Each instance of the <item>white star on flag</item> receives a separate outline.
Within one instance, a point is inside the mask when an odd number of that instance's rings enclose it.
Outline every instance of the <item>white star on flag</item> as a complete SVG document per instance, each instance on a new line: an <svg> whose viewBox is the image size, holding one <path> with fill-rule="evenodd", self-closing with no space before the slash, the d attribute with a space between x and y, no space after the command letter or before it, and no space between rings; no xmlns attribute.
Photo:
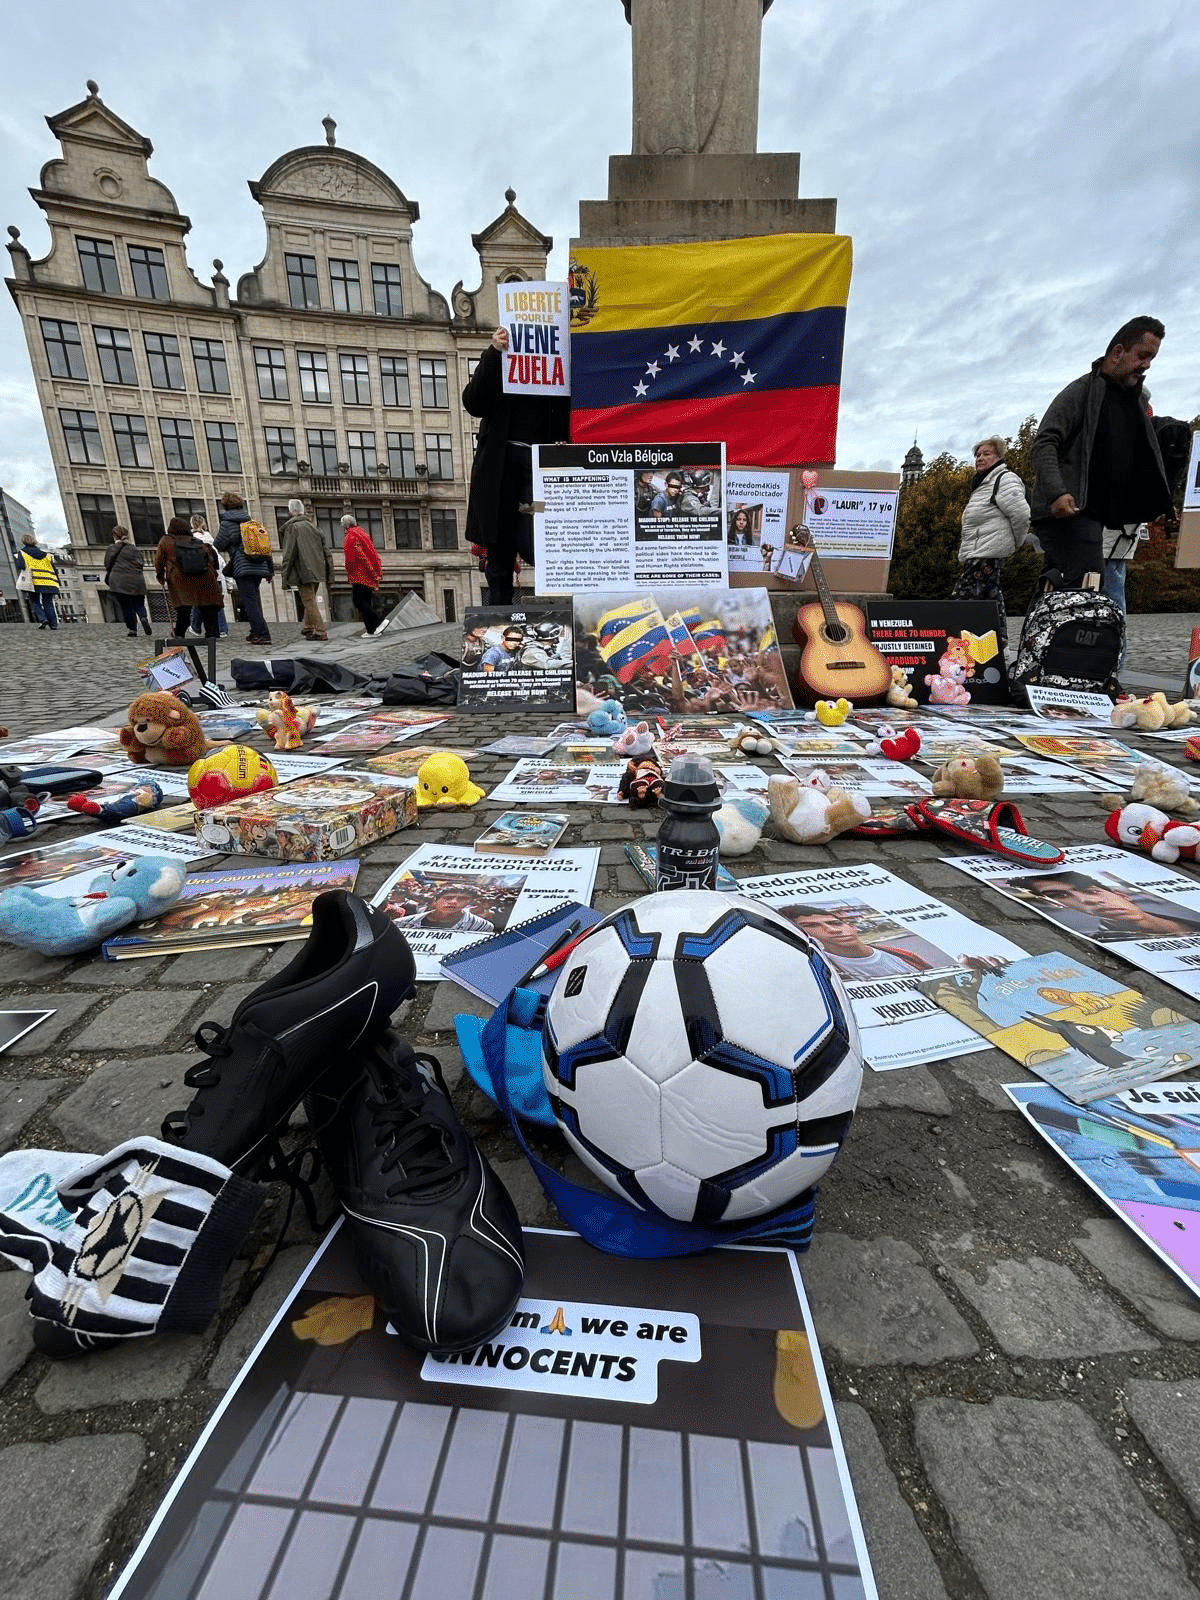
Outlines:
<svg viewBox="0 0 1200 1600"><path fill-rule="evenodd" d="M647 385L643 382L639 381L634 387L634 392L637 397L645 397L648 391Z"/></svg>
<svg viewBox="0 0 1200 1600"><path fill-rule="evenodd" d="M752 384L755 381L756 375L748 369L745 373L741 374L742 381L744 385Z"/></svg>
<svg viewBox="0 0 1200 1600"><path fill-rule="evenodd" d="M679 347L675 345L669 345L664 355L668 361L673 362L679 358Z"/></svg>
<svg viewBox="0 0 1200 1600"><path fill-rule="evenodd" d="M688 343L689 350L695 353L700 353L702 349L703 340L696 334Z"/></svg>
<svg viewBox="0 0 1200 1600"><path fill-rule="evenodd" d="M712 345L712 349L711 354L719 358L723 357L725 348L723 341L718 341Z"/></svg>
<svg viewBox="0 0 1200 1600"><path fill-rule="evenodd" d="M744 361L744 353L740 352L736 352L731 357L731 362L735 367L740 367Z"/></svg>
<svg viewBox="0 0 1200 1600"><path fill-rule="evenodd" d="M661 370L656 361L649 364L646 370L649 377L656 378Z"/></svg>

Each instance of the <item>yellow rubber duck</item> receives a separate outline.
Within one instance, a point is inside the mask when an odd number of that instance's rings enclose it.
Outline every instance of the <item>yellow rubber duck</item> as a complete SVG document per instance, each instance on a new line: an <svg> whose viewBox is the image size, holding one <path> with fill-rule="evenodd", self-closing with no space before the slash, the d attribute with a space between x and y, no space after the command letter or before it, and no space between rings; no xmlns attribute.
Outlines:
<svg viewBox="0 0 1200 1600"><path fill-rule="evenodd" d="M435 806L472 806L484 796L485 791L470 780L469 770L463 758L448 752L439 752L428 757L418 769L417 804L419 808Z"/></svg>
<svg viewBox="0 0 1200 1600"><path fill-rule="evenodd" d="M816 701L815 710L817 719L822 725L831 727L842 725L853 710L853 704L843 697L835 701L821 700Z"/></svg>

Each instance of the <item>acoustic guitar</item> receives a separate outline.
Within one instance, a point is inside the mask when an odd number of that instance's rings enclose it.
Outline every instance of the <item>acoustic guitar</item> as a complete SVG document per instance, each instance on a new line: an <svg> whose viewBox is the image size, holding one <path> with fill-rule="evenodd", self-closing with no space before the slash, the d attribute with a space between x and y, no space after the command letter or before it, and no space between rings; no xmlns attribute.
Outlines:
<svg viewBox="0 0 1200 1600"><path fill-rule="evenodd" d="M812 550L811 569L819 601L799 606L793 624L793 638L802 651L794 679L797 702L812 705L819 699L846 697L858 704L883 700L891 681L890 667L869 639L865 615L856 605L832 598L810 531L801 526L790 530L789 542L795 538Z"/></svg>

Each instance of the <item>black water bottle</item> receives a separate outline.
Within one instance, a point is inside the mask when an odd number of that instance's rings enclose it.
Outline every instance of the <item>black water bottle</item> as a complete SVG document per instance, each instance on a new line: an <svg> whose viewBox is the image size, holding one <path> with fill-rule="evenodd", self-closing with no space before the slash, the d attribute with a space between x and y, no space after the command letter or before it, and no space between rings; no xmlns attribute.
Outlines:
<svg viewBox="0 0 1200 1600"><path fill-rule="evenodd" d="M678 889L715 889L717 885L719 834L712 817L722 804L711 763L700 757L679 756L672 761L658 803L667 814L659 830L657 841L656 889L660 891Z"/></svg>

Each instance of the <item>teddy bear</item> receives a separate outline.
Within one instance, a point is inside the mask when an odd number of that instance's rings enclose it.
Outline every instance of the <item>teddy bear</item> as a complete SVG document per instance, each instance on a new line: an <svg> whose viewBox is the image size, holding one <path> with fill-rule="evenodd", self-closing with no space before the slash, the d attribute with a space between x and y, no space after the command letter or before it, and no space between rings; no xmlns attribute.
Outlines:
<svg viewBox="0 0 1200 1600"><path fill-rule="evenodd" d="M619 782L617 794L634 808L649 808L658 805L664 780L661 765L656 756L650 753L631 756Z"/></svg>
<svg viewBox="0 0 1200 1600"><path fill-rule="evenodd" d="M831 727L841 726L853 711L853 703L843 697L835 701L827 700L817 700L814 712L809 714L808 720L816 719L822 726Z"/></svg>
<svg viewBox="0 0 1200 1600"><path fill-rule="evenodd" d="M911 760L921 749L921 738L916 728L910 725L901 730L886 724L879 727L877 739L865 746L864 753L869 756L880 756L899 761Z"/></svg>
<svg viewBox="0 0 1200 1600"><path fill-rule="evenodd" d="M749 853L758 843L770 809L759 795L744 793L730 793L712 818L719 834L719 855L726 857L738 857Z"/></svg>
<svg viewBox="0 0 1200 1600"><path fill-rule="evenodd" d="M302 747L303 737L316 726L317 713L314 707L298 711L289 695L282 691L273 691L268 697L267 709L255 712L256 719L266 734L272 737L277 751L295 750Z"/></svg>
<svg viewBox="0 0 1200 1600"><path fill-rule="evenodd" d="M1145 851L1156 861L1172 864L1181 859L1195 861L1200 847L1200 825L1172 820L1165 812L1145 803L1132 803L1112 812L1105 822L1105 832L1112 842Z"/></svg>
<svg viewBox="0 0 1200 1600"><path fill-rule="evenodd" d="M646 721L640 721L634 726L628 726L613 740L612 747L615 753L624 755L630 758L635 758L646 755L652 751L654 740L649 725Z"/></svg>
<svg viewBox="0 0 1200 1600"><path fill-rule="evenodd" d="M886 695L887 704L895 708L915 710L919 704L912 695L909 674L898 666L892 665L890 668L891 682Z"/></svg>
<svg viewBox="0 0 1200 1600"><path fill-rule="evenodd" d="M782 748L779 742L763 731L753 728L743 728L730 740L730 749L732 753L745 756L763 756L776 753Z"/></svg>
<svg viewBox="0 0 1200 1600"><path fill-rule="evenodd" d="M944 763L933 772L931 779L933 795L975 800L991 800L999 797L1003 789L1003 774L1000 761L990 754L971 755L959 753Z"/></svg>
<svg viewBox="0 0 1200 1600"><path fill-rule="evenodd" d="M1146 697L1140 698L1126 696L1117 701L1110 714L1110 723L1116 727L1151 732L1188 725L1194 718L1186 703L1181 702L1171 705L1163 691L1157 691Z"/></svg>
<svg viewBox="0 0 1200 1600"><path fill-rule="evenodd" d="M923 680L930 693L930 704L963 706L970 703L970 694L964 685L971 670L971 661L966 647L961 639L949 639L946 650L939 659L937 673L925 675Z"/></svg>
<svg viewBox="0 0 1200 1600"><path fill-rule="evenodd" d="M870 815L870 804L862 795L849 793L837 786L822 788L813 775L808 782L794 776L773 774L768 781L768 807L777 832L783 837L800 844L825 844L839 834L857 826Z"/></svg>
<svg viewBox="0 0 1200 1600"><path fill-rule="evenodd" d="M119 739L130 760L137 764L188 767L214 747L207 738L197 717L173 695L165 692L149 692L137 696L128 707L127 725L119 730Z"/></svg>
<svg viewBox="0 0 1200 1600"><path fill-rule="evenodd" d="M71 955L90 950L130 923L151 919L169 908L179 897L187 872L182 864L171 858L149 855L118 862L92 879L80 897L62 898L19 884L0 893L0 939L46 955Z"/></svg>
<svg viewBox="0 0 1200 1600"><path fill-rule="evenodd" d="M1200 810L1200 806L1192 796L1186 778L1172 768L1158 763L1149 763L1136 769L1129 798L1133 802L1144 802L1153 807L1169 812L1180 812L1186 815L1193 815ZM1127 803L1119 794L1107 794L1101 797L1101 803L1110 809L1118 809Z"/></svg>
<svg viewBox="0 0 1200 1600"><path fill-rule="evenodd" d="M586 719L586 727L589 732L600 737L614 738L622 733L627 725L627 719L622 705L614 699L605 699L599 706L589 713Z"/></svg>

